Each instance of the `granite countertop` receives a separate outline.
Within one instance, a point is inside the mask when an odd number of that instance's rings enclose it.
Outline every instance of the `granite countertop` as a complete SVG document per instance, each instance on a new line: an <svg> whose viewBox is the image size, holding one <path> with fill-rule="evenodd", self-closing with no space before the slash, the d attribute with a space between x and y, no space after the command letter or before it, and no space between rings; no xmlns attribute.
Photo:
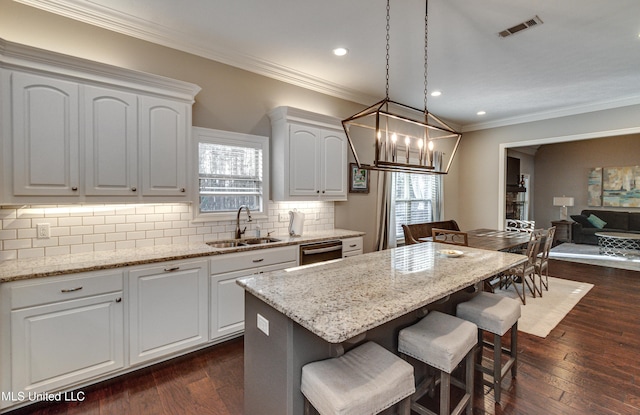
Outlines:
<svg viewBox="0 0 640 415"><path fill-rule="evenodd" d="M229 248L215 248L203 243L175 244L149 247L52 256L48 257L0 261L0 283L35 278L114 268L159 262L226 254L261 249L273 248L327 240L363 236L364 232L339 229L333 229L324 231L306 232L301 236L292 237L288 235L272 235L281 241L265 244L233 247Z"/></svg>
<svg viewBox="0 0 640 415"><path fill-rule="evenodd" d="M451 250L453 246L436 243L422 243L413 245L346 258L329 263L271 272L241 279L237 283L250 293L312 332L330 343L340 343L405 314L431 303L525 261L527 257L523 255L455 246L464 253L456 258L443 256L438 250Z"/></svg>

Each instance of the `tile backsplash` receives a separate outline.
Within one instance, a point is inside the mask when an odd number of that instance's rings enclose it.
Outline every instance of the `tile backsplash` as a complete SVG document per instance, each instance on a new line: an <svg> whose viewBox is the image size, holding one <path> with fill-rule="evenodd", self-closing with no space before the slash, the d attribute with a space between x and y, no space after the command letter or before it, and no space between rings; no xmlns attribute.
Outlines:
<svg viewBox="0 0 640 415"><path fill-rule="evenodd" d="M180 243L201 242L212 240L234 238L235 220L203 222L193 221L192 204L180 203L148 204L42 206L0 207L0 260L38 257ZM267 218L256 218L250 223L246 223L245 211L241 216L241 227L247 226L246 236L254 236L258 225L263 235L270 231L277 235L287 233L288 222L279 222L280 216L295 208L306 215L304 232L334 229L334 202L268 202ZM37 224L49 223L50 235L48 239L37 239Z"/></svg>

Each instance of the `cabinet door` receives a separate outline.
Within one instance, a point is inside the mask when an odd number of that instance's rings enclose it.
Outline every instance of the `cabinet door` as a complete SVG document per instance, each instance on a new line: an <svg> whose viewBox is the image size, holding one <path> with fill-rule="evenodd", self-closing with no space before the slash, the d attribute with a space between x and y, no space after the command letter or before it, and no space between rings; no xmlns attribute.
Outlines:
<svg viewBox="0 0 640 415"><path fill-rule="evenodd" d="M320 171L319 160L319 148L317 143L319 138L320 133L318 129L302 125L290 124L289 151L289 196L313 196L314 200L319 194L319 181L318 176Z"/></svg>
<svg viewBox="0 0 640 415"><path fill-rule="evenodd" d="M166 99L143 96L140 99L140 158L142 174L143 192L144 196L180 196L186 198L187 152L188 125L187 121L189 110L187 104Z"/></svg>
<svg viewBox="0 0 640 415"><path fill-rule="evenodd" d="M22 391L35 393L49 391L116 370L124 367L123 350L123 313L122 292L113 293L11 311L12 373L12 387L14 392Z"/></svg>
<svg viewBox="0 0 640 415"><path fill-rule="evenodd" d="M207 338L208 297L207 286L207 261L202 261L183 263L167 263L160 266L136 269L129 272L130 324L130 363L135 364L161 357L206 342Z"/></svg>
<svg viewBox="0 0 640 415"><path fill-rule="evenodd" d="M320 195L322 199L339 200L346 200L347 196L347 139L345 134L331 131L323 131L320 143L321 145L321 153Z"/></svg>
<svg viewBox="0 0 640 415"><path fill-rule="evenodd" d="M78 194L79 178L79 126L78 87L76 83L24 73L14 72L11 77L13 164L13 173L14 195L39 196L73 196Z"/></svg>
<svg viewBox="0 0 640 415"><path fill-rule="evenodd" d="M211 276L210 292L211 303L210 334L211 340L216 340L235 335L244 332L244 291L240 286L236 284L236 280L240 278L248 277L252 275L296 266L296 260L264 267L248 269Z"/></svg>
<svg viewBox="0 0 640 415"><path fill-rule="evenodd" d="M102 88L87 86L83 88L85 149L86 157L85 191L87 195L137 196L137 97L133 94Z"/></svg>

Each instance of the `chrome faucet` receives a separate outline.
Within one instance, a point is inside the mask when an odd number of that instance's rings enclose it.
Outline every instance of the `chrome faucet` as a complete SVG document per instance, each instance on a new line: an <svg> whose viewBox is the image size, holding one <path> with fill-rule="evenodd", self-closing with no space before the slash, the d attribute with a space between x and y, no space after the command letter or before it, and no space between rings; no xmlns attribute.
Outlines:
<svg viewBox="0 0 640 415"><path fill-rule="evenodd" d="M237 214L235 237L236 239L240 239L245 232L246 230L246 225L243 230L240 230L240 215L243 208L246 209L247 213L247 222L252 222L251 213L248 206L244 205L243 205L239 207Z"/></svg>

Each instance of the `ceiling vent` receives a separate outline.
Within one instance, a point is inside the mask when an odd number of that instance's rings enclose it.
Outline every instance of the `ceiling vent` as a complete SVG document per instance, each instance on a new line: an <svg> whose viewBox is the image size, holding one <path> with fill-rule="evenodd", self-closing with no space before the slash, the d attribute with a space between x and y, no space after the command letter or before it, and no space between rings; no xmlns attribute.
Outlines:
<svg viewBox="0 0 640 415"><path fill-rule="evenodd" d="M503 38L510 36L514 34L530 28L543 23L543 21L537 15L534 17L526 21L509 28L498 33L499 36Z"/></svg>

